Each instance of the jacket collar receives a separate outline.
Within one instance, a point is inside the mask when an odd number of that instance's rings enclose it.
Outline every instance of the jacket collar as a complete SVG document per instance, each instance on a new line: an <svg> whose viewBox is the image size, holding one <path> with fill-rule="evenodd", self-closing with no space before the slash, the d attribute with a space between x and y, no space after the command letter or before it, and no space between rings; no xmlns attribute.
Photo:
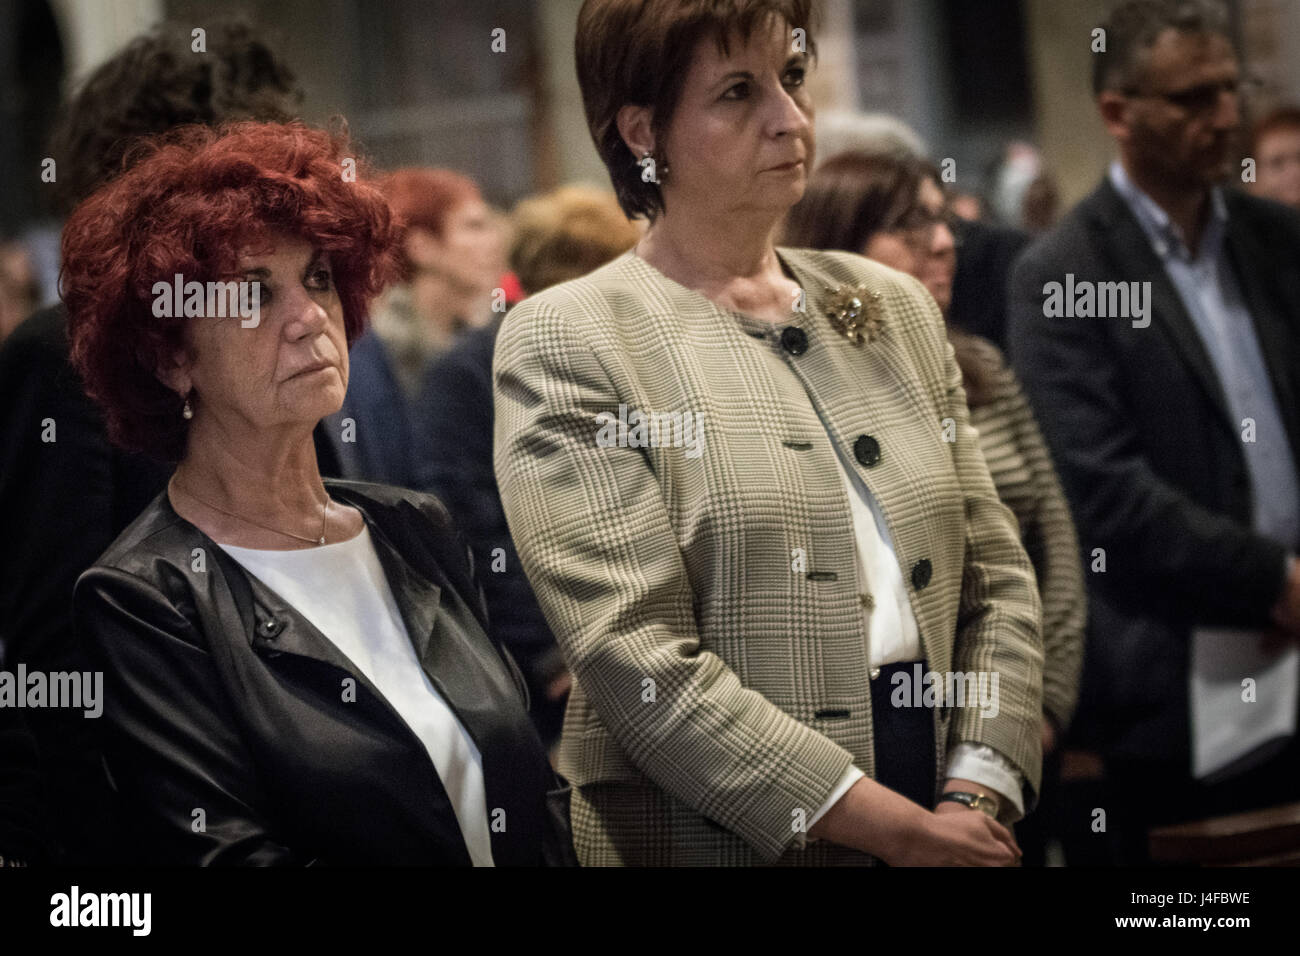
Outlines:
<svg viewBox="0 0 1300 956"><path fill-rule="evenodd" d="M1194 261L1182 231L1159 204L1133 182L1120 162L1115 159L1108 170L1108 179L1122 200L1126 203L1146 235L1155 252L1162 260L1176 256L1186 261ZM1210 209L1195 259L1216 258L1221 251L1228 218L1227 207L1222 188L1215 185L1210 191Z"/></svg>
<svg viewBox="0 0 1300 956"><path fill-rule="evenodd" d="M1093 248L1105 259L1108 272L1115 277L1151 281L1153 324L1160 326L1219 414L1218 418L1237 439L1239 425L1231 419L1221 384L1194 325L1153 247L1148 234L1108 174L1080 207L1086 225L1094 232ZM1254 327L1283 418L1300 463L1300 417L1293 412L1295 398L1289 383L1293 364L1285 309L1278 306L1270 266L1278 257L1258 235L1242 204L1248 201L1228 191L1219 191L1212 213L1223 229L1222 242Z"/></svg>
<svg viewBox="0 0 1300 956"><path fill-rule="evenodd" d="M360 511L369 529L382 566L419 660L424 660L437 623L442 587L423 574L409 562L391 540L382 521L366 499L352 494L345 486L327 481L327 486L333 496L350 504Z"/></svg>
<svg viewBox="0 0 1300 956"><path fill-rule="evenodd" d="M795 326L809 333L811 323L826 321L824 305L826 300L840 283L803 250L779 246L774 249L785 273L798 283L804 294L803 308L792 312L788 321L774 323L723 307L697 290L685 286L669 277L630 249L622 257L624 267L631 274L652 282L674 298L688 300L717 314L731 318L743 333L755 338L776 338L786 327Z"/></svg>
<svg viewBox="0 0 1300 956"><path fill-rule="evenodd" d="M1136 215L1115 187L1110 176L1106 176L1081 209L1086 224L1093 233L1093 247L1104 262L1106 277L1151 283L1151 324L1162 329L1172 348L1180 355L1216 411L1219 421L1236 433L1218 376L1191 318ZM1139 334L1145 334L1147 330L1134 330ZM1253 310L1256 303L1248 303Z"/></svg>
<svg viewBox="0 0 1300 956"><path fill-rule="evenodd" d="M160 507L168 518L190 529L201 541L209 556L218 563L243 621L250 645L255 649L277 654L288 653L345 668L364 680L364 675L307 619L257 577L249 573L215 541L176 512L165 489L160 496ZM407 561L393 544L378 513L364 496L353 494L347 486L326 478L325 483L331 495L357 508L365 522L418 658L423 661L436 625L442 587L422 574Z"/></svg>
<svg viewBox="0 0 1300 956"><path fill-rule="evenodd" d="M489 808L507 808L512 831L529 833L540 827L541 803L534 798L548 783L549 769L539 742L519 729L528 726L527 709L507 667L466 601L474 598L459 594L449 578L433 580L442 571L434 550L422 550L416 529L406 532L414 517L407 507L421 509L421 503L404 502L397 506L371 496L361 483L324 479L331 496L360 510L422 668L464 727L481 754ZM203 627L211 633L229 633L232 622L220 609L234 606L251 647L261 656L293 655L327 664L355 678L379 708L408 733L413 746L423 751L423 744L367 677L309 620L258 579L201 530L175 512L164 489L156 503L165 523L182 527L186 561L193 546L202 547L222 572L206 574L207 597L195 602ZM492 831L493 856L498 865L533 862L526 842Z"/></svg>

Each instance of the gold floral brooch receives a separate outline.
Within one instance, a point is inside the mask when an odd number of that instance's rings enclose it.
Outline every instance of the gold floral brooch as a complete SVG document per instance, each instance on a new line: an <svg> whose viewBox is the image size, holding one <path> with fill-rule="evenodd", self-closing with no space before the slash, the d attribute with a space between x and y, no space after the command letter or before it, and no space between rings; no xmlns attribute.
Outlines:
<svg viewBox="0 0 1300 956"><path fill-rule="evenodd" d="M829 291L826 307L827 313L834 328L856 345L865 341L875 341L880 335L884 324L882 295L864 285L849 288L841 286Z"/></svg>

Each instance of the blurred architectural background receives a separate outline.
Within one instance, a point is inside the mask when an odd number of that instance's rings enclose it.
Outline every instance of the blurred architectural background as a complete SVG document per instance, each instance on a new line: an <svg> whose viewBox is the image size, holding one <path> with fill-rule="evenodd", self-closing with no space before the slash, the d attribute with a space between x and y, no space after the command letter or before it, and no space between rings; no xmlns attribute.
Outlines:
<svg viewBox="0 0 1300 956"><path fill-rule="evenodd" d="M218 4L207 0L0 0L0 182L0 239L22 236L46 223L38 177L47 131L62 91L136 33L165 15L200 27L213 16L242 11L284 52L308 91L304 116L317 123L341 113L379 165L434 164L473 173L490 201L505 207L525 194L568 181L608 182L588 138L572 63L573 26L582 0L249 0ZM813 82L819 108L883 111L898 115L921 133L935 158L954 158L959 188L979 195L987 189L989 171L1011 141L1024 140L1038 146L1067 206L1092 187L1110 154L1092 106L1089 85L1090 32L1107 10L1108 0L824 0L819 66ZM1229 3L1246 65L1266 82L1264 107L1280 100L1300 101L1300 0L1235 0ZM491 50L495 30L504 30L504 52Z"/></svg>

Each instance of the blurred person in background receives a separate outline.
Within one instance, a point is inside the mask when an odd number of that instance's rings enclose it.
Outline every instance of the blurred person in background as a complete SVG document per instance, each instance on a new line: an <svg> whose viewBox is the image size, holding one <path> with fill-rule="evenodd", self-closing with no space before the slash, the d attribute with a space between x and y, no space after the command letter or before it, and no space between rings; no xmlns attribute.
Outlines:
<svg viewBox="0 0 1300 956"><path fill-rule="evenodd" d="M1017 517L1022 542L1034 565L1041 600L1044 659L1041 734L1044 757L1043 788L1039 808L1016 828L1027 864L1044 862L1043 822L1054 814L1059 743L1071 720L1076 703L1086 617L1083 576L1074 525L1049 455L1021 387L996 346L949 324L945 327L962 374L972 425L978 431L980 447L1000 497ZM958 252L938 170L925 161L898 156L847 153L820 164L803 197L788 214L783 245L856 252L911 275L923 283L945 315L950 311ZM1033 840L1025 840L1031 821L1035 824Z"/></svg>
<svg viewBox="0 0 1300 956"><path fill-rule="evenodd" d="M1257 122L1251 132L1250 155L1256 162L1255 181L1248 187L1254 195L1286 204L1300 211L1300 107L1284 106L1272 110Z"/></svg>
<svg viewBox="0 0 1300 956"><path fill-rule="evenodd" d="M434 496L373 483L322 479L312 436L319 419L341 406L349 378L348 345L366 326L366 310L395 267L396 238L388 206L345 136L292 124L241 122L215 130L194 124L144 144L127 171L77 206L64 228L63 289L74 363L105 416L111 441L177 463L167 486L77 582L73 602L77 625L103 671L107 766L137 832L139 859L150 864L535 866L572 859L567 832L547 793L564 794L528 721L525 685L505 650L490 638L469 552L446 511ZM229 283L255 311L205 313L159 311L156 281L176 275L193 284Z"/></svg>
<svg viewBox="0 0 1300 956"><path fill-rule="evenodd" d="M1103 755L1109 785L1107 830L1119 862L1145 863L1149 827L1300 800L1300 748L1294 706L1300 672L1300 334L1300 214L1226 186L1241 173L1234 151L1244 83L1223 6L1203 0L1135 0L1121 4L1104 24L1108 49L1094 59L1093 86L1101 118L1119 153L1093 193L1024 253L1012 273L1010 328L1013 360L1049 443L1089 561L1090 627L1077 727ZM1256 699L1243 700L1242 681L1249 678L1259 690Z"/></svg>
<svg viewBox="0 0 1300 956"><path fill-rule="evenodd" d="M30 257L23 245L16 242L0 242L0 344L26 318L31 314L39 299L39 289Z"/></svg>
<svg viewBox="0 0 1300 956"><path fill-rule="evenodd" d="M148 454L121 450L108 442L102 415L88 398L68 358L65 308L59 303L24 320L0 348L0 512L6 527L0 558L0 649L7 663L45 672L85 670L84 648L72 629L71 597L75 581L164 486L171 469ZM217 124L238 117L283 121L294 115L303 96L291 69L247 22L218 20L207 23L207 53L196 57L191 51L193 23L166 22L138 37L92 72L73 92L51 133L50 156L57 160L58 180L50 185L56 210L63 216L99 186L121 173L126 152L135 140L187 123ZM30 709L26 717L38 748L45 789L41 803L52 861L60 863L112 862L125 842L98 755L98 722L63 708ZM328 441L318 431L324 473L338 474Z"/></svg>
<svg viewBox="0 0 1300 956"><path fill-rule="evenodd" d="M495 323L494 299L503 285L503 225L470 178L446 169L404 168L385 176L380 186L394 211L400 235L400 274L375 304L373 324L351 348L352 374L343 408L326 420L331 436L346 436L335 446L344 472L351 476L407 487L418 486L416 449L420 436L414 407L430 367L472 329Z"/></svg>
<svg viewBox="0 0 1300 956"><path fill-rule="evenodd" d="M957 244L956 267L952 287L952 301L946 317L951 324L993 344L1000 350L1006 351L1006 325L1009 308L1007 283L1014 261L1032 239L1027 232L992 222L956 215L950 226Z"/></svg>
<svg viewBox="0 0 1300 956"><path fill-rule="evenodd" d="M960 214L950 225L958 247L952 302L946 318L959 327L1004 348L1004 329L1007 311L1006 281L1012 262L1031 238L1024 230L985 220L982 202L975 193L954 189L949 208ZM927 157L924 141L908 124L889 114L834 111L817 118L819 161L823 165L845 152L918 160Z"/></svg>
<svg viewBox="0 0 1300 956"><path fill-rule="evenodd" d="M1004 225L1034 233L1041 232L1054 224L1057 218L1058 192L1040 151L1030 143L1015 141L1007 144L991 175L990 206L999 221Z"/></svg>
<svg viewBox="0 0 1300 956"><path fill-rule="evenodd" d="M949 205L953 213L961 219L970 222L979 222L985 218L985 210L982 198L976 193L960 189L951 189L950 194Z"/></svg>
<svg viewBox="0 0 1300 956"><path fill-rule="evenodd" d="M419 442L418 487L438 494L470 541L480 573L493 634L512 652L530 687L532 719L548 748L558 739L570 679L557 645L529 585L510 536L493 469L493 410L491 366L500 320L490 325L470 332L429 369L415 412ZM520 202L513 212L509 264L524 296L591 272L630 248L641 233L625 216L612 193L592 187L568 186Z"/></svg>
<svg viewBox="0 0 1300 956"><path fill-rule="evenodd" d="M828 110L817 115L816 122L818 153L817 163L821 164L842 153L853 152L919 157L929 154L928 146L918 133L902 120L890 114L877 112L859 112L847 110Z"/></svg>
<svg viewBox="0 0 1300 956"><path fill-rule="evenodd" d="M501 313L493 311L494 291L500 287L504 271L506 238L501 219L484 200L472 178L450 170L433 168L403 168L390 173L381 184L402 230L402 277L376 303L373 330L387 345L398 380L409 401L417 396L432 362L449 350L466 331L493 323Z"/></svg>
<svg viewBox="0 0 1300 956"><path fill-rule="evenodd" d="M1048 171L1044 170L1028 185L1022 200L1022 227L1031 234L1038 234L1050 228L1055 224L1059 217L1059 192L1054 179Z"/></svg>

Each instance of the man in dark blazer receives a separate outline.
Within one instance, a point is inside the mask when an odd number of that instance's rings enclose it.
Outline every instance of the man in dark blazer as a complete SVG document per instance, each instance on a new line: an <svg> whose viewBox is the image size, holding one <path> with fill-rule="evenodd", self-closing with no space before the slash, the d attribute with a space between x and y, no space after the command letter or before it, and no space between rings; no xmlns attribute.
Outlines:
<svg viewBox="0 0 1300 956"><path fill-rule="evenodd" d="M1011 279L1010 346L1074 510L1089 577L1091 619L1081 709L1074 725L1102 750L1114 792L1106 827L1123 862L1145 862L1145 831L1152 825L1300 799L1300 752L1294 735L1245 758L1217 781L1193 776L1192 649L1201 628L1259 629L1284 648L1300 640L1300 479L1300 217L1290 210L1223 187L1237 168L1231 148L1238 121L1239 66L1221 14L1210 3L1145 0L1121 6L1106 25L1107 52L1097 55L1093 84L1102 117L1120 155L1096 190L1018 260Z"/></svg>

